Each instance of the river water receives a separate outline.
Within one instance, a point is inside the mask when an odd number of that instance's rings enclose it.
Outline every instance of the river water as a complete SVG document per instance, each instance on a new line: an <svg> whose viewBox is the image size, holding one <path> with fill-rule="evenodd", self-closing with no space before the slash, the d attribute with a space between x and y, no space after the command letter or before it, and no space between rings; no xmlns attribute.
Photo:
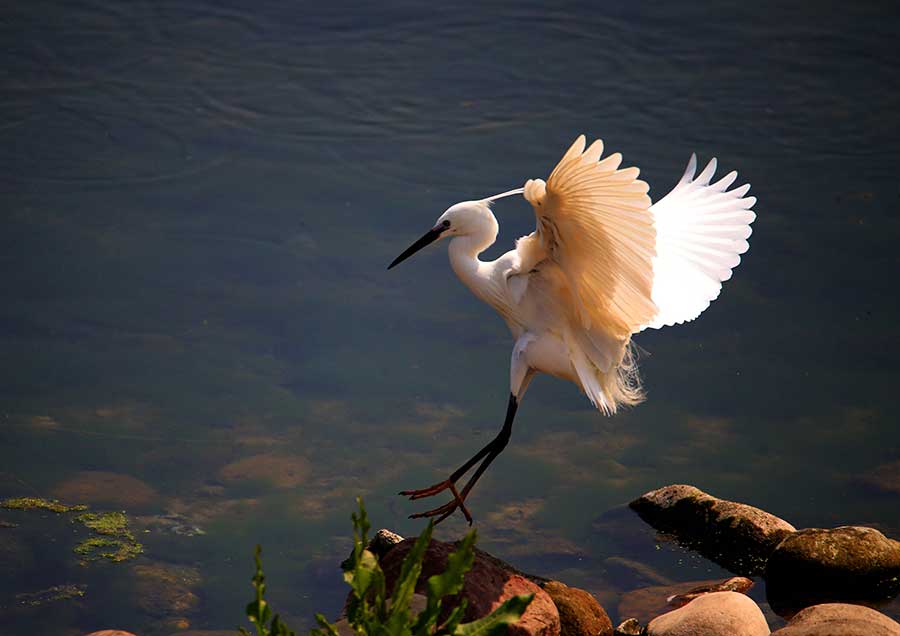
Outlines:
<svg viewBox="0 0 900 636"><path fill-rule="evenodd" d="M296 630L310 626L314 612L337 613L345 592L336 565L349 551L350 514L362 494L375 526L415 535L423 525L405 517L424 508L395 495L442 478L496 433L505 409L511 341L503 322L456 281L441 245L387 273L385 266L452 203L520 186L526 178L544 177L577 133L586 132L640 167L655 200L676 183L691 152L740 172L759 200L750 250L717 301L693 324L638 335L648 401L610 419L598 414L575 387L546 377L535 381L520 410L510 445L469 499L480 533L479 545L525 570L591 589L613 616L628 591L651 584L726 577L721 568L656 536L621 505L652 488L680 482L769 510L803 528L867 523L900 538L898 388L900 235L900 62L895 52L898 11L878 2L567 3L551 9L531 2L372 5L187 1L115 3L77 1L11 3L0 18L0 215L0 497L45 496L128 513L146 554L134 562L80 564L71 549L85 532L67 516L1 510L0 556L0 632L76 634L109 626L162 635L185 628L225 630L243 622L254 544L262 543L271 599ZM524 201L506 200L496 206L502 230L492 258L533 228L534 217ZM84 586L84 597L29 610L18 596L65 584ZM466 525L454 518L436 531L442 540L460 537ZM173 587L185 601L180 605L163 592Z"/></svg>

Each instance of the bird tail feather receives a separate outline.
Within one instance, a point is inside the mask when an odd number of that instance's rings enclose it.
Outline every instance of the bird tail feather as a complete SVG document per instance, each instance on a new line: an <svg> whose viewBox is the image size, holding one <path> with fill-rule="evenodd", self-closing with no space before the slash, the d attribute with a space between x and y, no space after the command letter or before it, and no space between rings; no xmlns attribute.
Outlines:
<svg viewBox="0 0 900 636"><path fill-rule="evenodd" d="M633 345L630 341L626 346L621 361L606 372L601 371L585 354L580 347L570 347L571 359L583 390L594 406L606 415L615 414L619 407L636 405L644 400L644 393L638 369L636 352Z"/></svg>

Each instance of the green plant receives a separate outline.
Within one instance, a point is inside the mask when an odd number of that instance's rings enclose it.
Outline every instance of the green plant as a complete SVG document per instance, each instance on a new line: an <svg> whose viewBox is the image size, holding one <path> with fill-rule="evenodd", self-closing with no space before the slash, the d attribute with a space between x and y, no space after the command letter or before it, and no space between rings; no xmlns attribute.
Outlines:
<svg viewBox="0 0 900 636"><path fill-rule="evenodd" d="M460 543L458 549L449 556L447 570L428 579L426 585L426 607L417 615L411 614L410 605L416 584L421 574L424 556L433 532L433 523L429 523L403 561L400 573L391 593L387 594L385 577L374 555L366 549L368 532L371 528L361 499L358 499L359 513L352 516L354 528L354 548L349 566L343 576L352 589L347 608L347 620L357 636L495 636L505 633L508 625L517 621L530 603L534 595L521 595L510 598L489 615L469 623L461 623L467 604L465 598L439 623L444 598L462 591L464 574L473 566L476 535L474 528ZM318 613L316 617L320 627L312 630L313 636L338 636L337 628Z"/></svg>
<svg viewBox="0 0 900 636"><path fill-rule="evenodd" d="M272 618L272 609L264 597L266 587L264 574L261 559L261 546L257 545L255 555L256 572L252 580L256 598L246 606L246 614L248 618L256 627L257 636L295 636L295 632L289 629L276 613ZM245 628L239 628L239 632L244 636L251 636Z"/></svg>
<svg viewBox="0 0 900 636"><path fill-rule="evenodd" d="M533 595L513 596L484 618L467 623L461 622L467 606L465 599L450 611L444 620L439 623L444 597L459 594L463 586L463 576L473 565L476 534L474 529L461 541L457 550L450 554L446 571L429 578L426 583L426 607L415 616L409 607L422 569L423 560L433 532L433 523L429 523L403 561L400 572L391 594L387 594L385 577L374 554L367 549L367 534L371 527L362 500L358 497L359 513L352 515L354 531L354 549L343 577L352 589L347 608L347 621L356 636L499 636L506 633L508 625L517 622L532 600ZM259 545L256 551L256 573L252 580L257 598L246 607L248 619L255 624L258 636L295 636L276 614L272 618L272 610L264 598L265 586ZM339 636L337 625L328 622L322 614L315 614L319 627L311 630L312 636ZM240 634L251 636L241 627Z"/></svg>

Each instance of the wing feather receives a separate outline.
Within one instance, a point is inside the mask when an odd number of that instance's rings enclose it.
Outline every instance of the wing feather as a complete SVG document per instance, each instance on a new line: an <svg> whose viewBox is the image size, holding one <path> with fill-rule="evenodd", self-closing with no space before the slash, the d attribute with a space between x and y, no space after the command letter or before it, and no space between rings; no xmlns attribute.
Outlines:
<svg viewBox="0 0 900 636"><path fill-rule="evenodd" d="M600 330L618 338L625 338L656 315L657 309L651 297L653 280L652 260L655 255L656 232L651 214L647 183L638 180L639 170L633 167L620 169L622 154L614 153L601 160L604 144L598 139L586 149L584 135L578 137L546 180L529 180L525 186L524 195L533 205L537 219L537 237L549 257L559 266L573 292L575 323L590 331Z"/></svg>
<svg viewBox="0 0 900 636"><path fill-rule="evenodd" d="M659 314L641 328L658 328L690 321L700 315L719 294L723 282L731 278L733 268L740 263L742 254L749 250L750 225L757 216L752 210L757 198L745 196L751 187L748 183L728 191L739 175L733 171L711 184L718 162L713 158L696 178L697 158L693 154L683 175L673 190L650 208L657 232L657 253L653 260L654 275L652 297L659 309Z"/></svg>

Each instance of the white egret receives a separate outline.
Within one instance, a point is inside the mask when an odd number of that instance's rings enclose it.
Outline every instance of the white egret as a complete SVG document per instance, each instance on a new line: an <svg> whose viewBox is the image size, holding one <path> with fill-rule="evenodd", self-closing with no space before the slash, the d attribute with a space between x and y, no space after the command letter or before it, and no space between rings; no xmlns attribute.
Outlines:
<svg viewBox="0 0 900 636"><path fill-rule="evenodd" d="M465 201L451 206L437 219L437 223L390 264L388 270L430 243L449 236L449 259L454 272L471 291L503 316L515 340L510 363L510 395L504 425L497 436L445 480L426 488L400 492L411 499L430 497L449 489L453 498L446 504L411 517L437 517L439 523L459 508L471 525L472 518L464 502L477 480L508 443L515 413L534 374L540 372L575 382L603 414L614 414L619 406L636 404L644 398L631 349L631 336L647 328L658 328L694 320L715 299L748 248L755 198L746 196L750 184L728 190L738 176L734 171L712 184L717 159L713 158L696 178L696 155L692 155L684 175L671 192L653 205L636 167L620 168L622 154L614 153L601 160L604 145L599 139L586 148L584 135L578 137L546 180L528 180L523 187L477 201ZM499 226L490 206L494 200L521 193L533 206L537 222L535 232L516 241L514 249L487 263L477 256L495 242ZM480 462L473 475L460 490L456 483Z"/></svg>

